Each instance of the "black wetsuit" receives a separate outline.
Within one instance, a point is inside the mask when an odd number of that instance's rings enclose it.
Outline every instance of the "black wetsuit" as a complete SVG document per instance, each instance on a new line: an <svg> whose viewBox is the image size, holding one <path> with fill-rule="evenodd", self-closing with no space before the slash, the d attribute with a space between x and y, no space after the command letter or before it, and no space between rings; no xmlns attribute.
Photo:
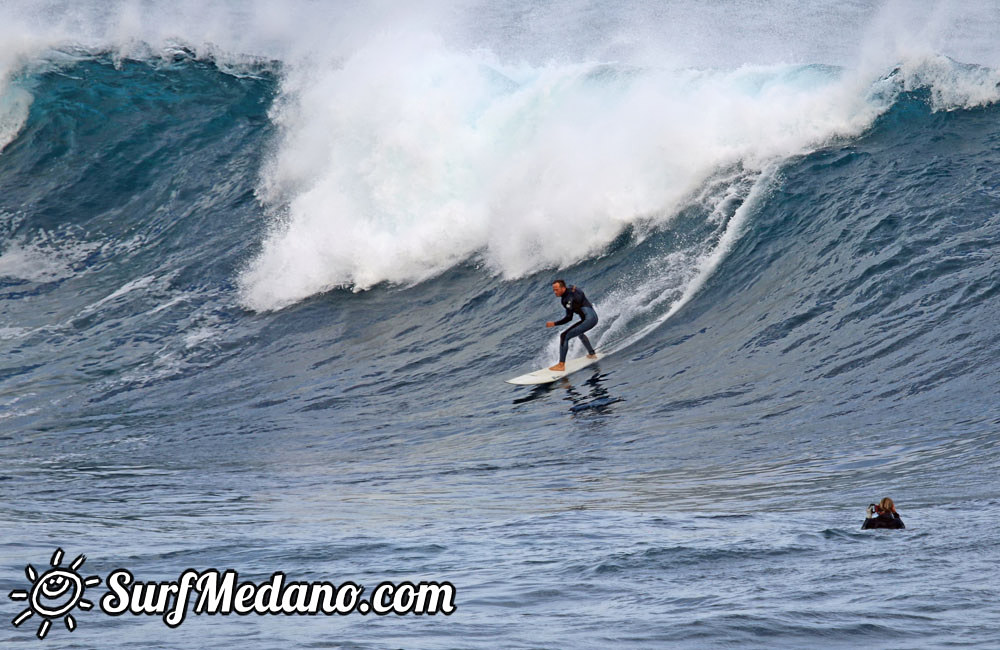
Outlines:
<svg viewBox="0 0 1000 650"><path fill-rule="evenodd" d="M557 326L570 322L575 314L580 316L582 320L560 334L560 363L564 363L568 350L569 340L578 336L589 354L596 354L585 333L596 325L598 321L596 312L582 290L575 286L567 287L567 289L560 298L563 306L566 310L566 316L553 324Z"/></svg>
<svg viewBox="0 0 1000 650"><path fill-rule="evenodd" d="M586 315L583 311L583 307L588 307L593 308L593 306L587 298L582 290L576 286L572 286L567 288L561 297L562 306L566 309L566 314L563 319L555 322L555 326L559 326L572 320L574 314L579 315L581 319L586 320Z"/></svg>
<svg viewBox="0 0 1000 650"><path fill-rule="evenodd" d="M863 530L870 529L904 529L905 526L898 513L882 513L875 517L865 519L862 528Z"/></svg>

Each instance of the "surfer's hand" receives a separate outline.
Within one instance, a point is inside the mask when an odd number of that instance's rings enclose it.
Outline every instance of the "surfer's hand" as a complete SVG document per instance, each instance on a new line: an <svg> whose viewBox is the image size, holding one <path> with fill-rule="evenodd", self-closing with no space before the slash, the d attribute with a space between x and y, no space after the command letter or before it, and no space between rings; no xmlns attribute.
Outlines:
<svg viewBox="0 0 1000 650"><path fill-rule="evenodd" d="M554 327L555 323L551 321L547 322L546 323L546 327L549 328Z"/></svg>

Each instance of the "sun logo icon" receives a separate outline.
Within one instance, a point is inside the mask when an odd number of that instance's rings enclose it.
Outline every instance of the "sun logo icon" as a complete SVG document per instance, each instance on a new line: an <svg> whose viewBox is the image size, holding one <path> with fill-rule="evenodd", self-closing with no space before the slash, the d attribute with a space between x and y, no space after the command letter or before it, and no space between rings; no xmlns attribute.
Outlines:
<svg viewBox="0 0 1000 650"><path fill-rule="evenodd" d="M81 554L66 568L59 567L63 557L63 550L59 548L53 553L50 564L52 568L39 576L36 570L29 564L25 566L25 573L32 586L30 591L14 590L9 593L9 599L16 601L29 601L29 606L15 617L12 622L16 628L36 613L43 619L39 625L37 635L39 639L44 639L50 628L53 620L64 617L66 627L71 633L76 627L76 621L70 613L75 606L83 610L91 610L93 603L83 598L86 588L100 584L101 580L98 576L90 576L85 579L76 571L84 564L86 557Z"/></svg>

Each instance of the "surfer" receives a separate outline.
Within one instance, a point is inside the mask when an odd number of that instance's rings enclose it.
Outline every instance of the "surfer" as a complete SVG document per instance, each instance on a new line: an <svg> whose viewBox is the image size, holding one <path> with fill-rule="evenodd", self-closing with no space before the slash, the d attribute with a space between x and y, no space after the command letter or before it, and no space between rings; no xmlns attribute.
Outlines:
<svg viewBox="0 0 1000 650"><path fill-rule="evenodd" d="M596 353L585 333L598 323L598 317L592 305L581 289L575 286L568 287L563 279L558 279L552 283L554 294L561 299L561 303L566 310L566 315L559 321L550 321L545 324L547 328L561 325L570 321L575 314L580 316L582 320L560 334L560 351L559 362L548 369L554 371L564 371L566 358L570 339L578 336L588 352L587 358L596 359Z"/></svg>
<svg viewBox="0 0 1000 650"><path fill-rule="evenodd" d="M867 509L868 516L862 525L862 529L903 529L905 526L900 516L896 510L892 499L886 497L881 500L879 504L870 504Z"/></svg>

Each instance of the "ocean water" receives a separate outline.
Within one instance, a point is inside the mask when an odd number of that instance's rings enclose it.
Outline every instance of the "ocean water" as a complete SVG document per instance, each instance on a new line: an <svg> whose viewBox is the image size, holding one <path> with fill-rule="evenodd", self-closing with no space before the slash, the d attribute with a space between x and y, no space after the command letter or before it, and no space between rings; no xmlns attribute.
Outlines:
<svg viewBox="0 0 1000 650"><path fill-rule="evenodd" d="M187 569L236 569L242 579L264 583L278 570L299 581L449 581L456 589L452 615L190 616L175 629L156 616L106 616L96 605L106 586L86 590L94 609L75 612L75 632L56 619L43 642L50 646L447 648L608 647L996 647L1000 630L1000 483L1000 44L1000 5L993 3L666 3L644 6L576 2L487 4L153 3L9 3L0 13L0 592L30 588L24 565L45 571L55 548L86 557L84 577L127 567L140 581L172 581ZM602 319L591 338L607 358L568 379L533 390L502 381L554 361L557 337L543 324L562 315L549 284L557 276L584 287ZM865 505L892 496L907 526L905 531L860 531ZM41 616L10 626L26 605L7 596L2 607L1 642L33 644Z"/></svg>

